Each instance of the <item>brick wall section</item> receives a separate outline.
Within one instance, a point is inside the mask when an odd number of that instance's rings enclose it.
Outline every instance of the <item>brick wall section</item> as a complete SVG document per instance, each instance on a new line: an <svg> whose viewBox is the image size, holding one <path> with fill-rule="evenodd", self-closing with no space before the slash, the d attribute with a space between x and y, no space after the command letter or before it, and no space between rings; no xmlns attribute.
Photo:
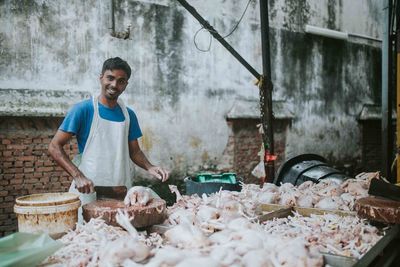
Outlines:
<svg viewBox="0 0 400 267"><path fill-rule="evenodd" d="M52 160L47 151L48 146L62 119L60 118L23 118L1 117L0 120L0 224L0 236L4 236L17 230L17 220L13 210L16 198L20 196L31 194L47 192L63 192L67 191L70 185L71 179L67 173ZM77 153L77 146L75 140L64 148L71 157Z"/></svg>
<svg viewBox="0 0 400 267"><path fill-rule="evenodd" d="M257 126L260 120L252 119L236 119L228 121L228 125L232 128L232 136L228 145L233 146L233 155L234 153L233 166L235 171L239 176L243 178L246 183L259 183L258 179L254 177L251 173L255 166L259 163L260 159L258 153L260 150L262 142L262 136L259 134ZM275 173L284 159L284 154L286 142L286 133L290 124L290 120L274 120L274 147L275 153L278 157L275 163Z"/></svg>
<svg viewBox="0 0 400 267"><path fill-rule="evenodd" d="M362 134L362 162L361 167L362 171L372 171L381 170L382 166L382 135L381 120L369 120L361 122ZM393 132L392 138L393 146L393 151L397 151L396 150L395 142L396 138ZM391 174L396 176L396 170ZM392 161L395 157L395 155L392 155ZM393 125L394 130L396 125Z"/></svg>
<svg viewBox="0 0 400 267"><path fill-rule="evenodd" d="M375 171L381 169L381 160L382 156L381 145L381 124L380 120L374 121L373 120L369 121L363 122L362 127L362 166L364 167L364 171Z"/></svg>

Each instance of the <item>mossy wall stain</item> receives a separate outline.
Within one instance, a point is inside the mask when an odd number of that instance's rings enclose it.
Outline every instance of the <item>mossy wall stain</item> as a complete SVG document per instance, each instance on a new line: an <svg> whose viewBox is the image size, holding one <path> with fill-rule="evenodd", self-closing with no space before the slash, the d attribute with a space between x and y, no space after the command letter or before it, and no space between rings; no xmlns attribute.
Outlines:
<svg viewBox="0 0 400 267"><path fill-rule="evenodd" d="M203 153L201 155L202 162L204 162L204 163L208 161L210 158L210 157L207 151L203 151Z"/></svg>
<svg viewBox="0 0 400 267"><path fill-rule="evenodd" d="M195 136L191 136L189 142L189 143L191 147L197 149L198 147L199 149L202 143L201 139Z"/></svg>
<svg viewBox="0 0 400 267"><path fill-rule="evenodd" d="M158 75L159 82L156 90L159 96L168 100L169 104L173 106L177 104L181 94L186 91L185 86L181 78L181 74L184 70L182 63L182 30L184 19L184 17L180 11L173 9L155 5L153 8L155 16L155 39L157 60L158 64Z"/></svg>
<svg viewBox="0 0 400 267"><path fill-rule="evenodd" d="M380 49L374 47L328 38L283 30L271 30L272 40L276 40L280 34L282 54L281 67L282 79L274 89L287 99L292 99L298 106L320 102L320 105L315 105L313 111L321 117L342 112L349 115L356 115L357 102L360 106L366 98L364 94L360 94L360 90L365 90L368 86L369 96L375 103L380 103L380 85L381 81L380 64ZM270 50L274 62L277 55L276 46L272 45ZM272 78L277 77L273 67Z"/></svg>
<svg viewBox="0 0 400 267"><path fill-rule="evenodd" d="M336 26L337 19L336 18L336 14L337 0L328 0L327 6L328 16L326 23L328 28L332 30L338 30ZM341 0L340 1L341 3Z"/></svg>
<svg viewBox="0 0 400 267"><path fill-rule="evenodd" d="M308 21L310 16L310 6L307 0L286 0L284 5L282 8L283 12L284 10L285 16L283 26L285 28L292 31L298 31L302 30L303 26L303 25L307 24Z"/></svg>
<svg viewBox="0 0 400 267"><path fill-rule="evenodd" d="M150 151L153 147L153 141L154 135L151 129L147 127L143 129L143 135L140 140L141 140L141 144L144 150L146 151Z"/></svg>

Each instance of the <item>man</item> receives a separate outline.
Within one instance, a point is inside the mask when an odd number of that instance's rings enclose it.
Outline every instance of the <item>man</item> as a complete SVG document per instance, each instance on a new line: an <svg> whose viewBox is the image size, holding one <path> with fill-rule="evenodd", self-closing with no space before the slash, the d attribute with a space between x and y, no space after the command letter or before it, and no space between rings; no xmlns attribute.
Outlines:
<svg viewBox="0 0 400 267"><path fill-rule="evenodd" d="M48 151L57 163L74 178L69 192L77 192L89 194L94 192L94 186L115 186L126 185L129 189L132 185L132 177L133 163L146 170L152 175L164 182L168 179L169 174L165 169L151 164L140 148L138 140L142 135L135 112L126 107L119 97L126 89L131 73L131 69L127 62L118 57L107 59L104 63L100 77L101 91L99 96L76 104L69 111L59 129L50 143ZM76 161L72 162L62 147L69 142L74 135L76 135L80 154Z"/></svg>

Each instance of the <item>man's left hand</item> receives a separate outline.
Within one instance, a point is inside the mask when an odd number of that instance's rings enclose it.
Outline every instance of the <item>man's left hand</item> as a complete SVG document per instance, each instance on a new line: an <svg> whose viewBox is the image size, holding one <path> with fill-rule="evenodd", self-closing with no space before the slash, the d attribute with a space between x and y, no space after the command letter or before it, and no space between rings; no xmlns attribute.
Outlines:
<svg viewBox="0 0 400 267"><path fill-rule="evenodd" d="M162 181L163 182L167 181L169 177L169 172L164 169L160 167L156 166L151 166L147 171L158 179Z"/></svg>

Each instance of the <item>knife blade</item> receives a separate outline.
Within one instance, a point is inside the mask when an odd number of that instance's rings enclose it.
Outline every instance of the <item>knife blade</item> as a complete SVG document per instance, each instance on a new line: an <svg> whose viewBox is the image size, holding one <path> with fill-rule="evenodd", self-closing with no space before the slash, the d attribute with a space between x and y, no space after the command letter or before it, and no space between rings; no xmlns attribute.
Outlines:
<svg viewBox="0 0 400 267"><path fill-rule="evenodd" d="M369 189L368 194L382 197L390 199L396 201L400 201L400 187L396 185L386 182L380 179L375 178L371 180L371 181Z"/></svg>
<svg viewBox="0 0 400 267"><path fill-rule="evenodd" d="M95 186L94 189L96 191L97 199L110 199L123 200L127 193L127 187L125 186Z"/></svg>

